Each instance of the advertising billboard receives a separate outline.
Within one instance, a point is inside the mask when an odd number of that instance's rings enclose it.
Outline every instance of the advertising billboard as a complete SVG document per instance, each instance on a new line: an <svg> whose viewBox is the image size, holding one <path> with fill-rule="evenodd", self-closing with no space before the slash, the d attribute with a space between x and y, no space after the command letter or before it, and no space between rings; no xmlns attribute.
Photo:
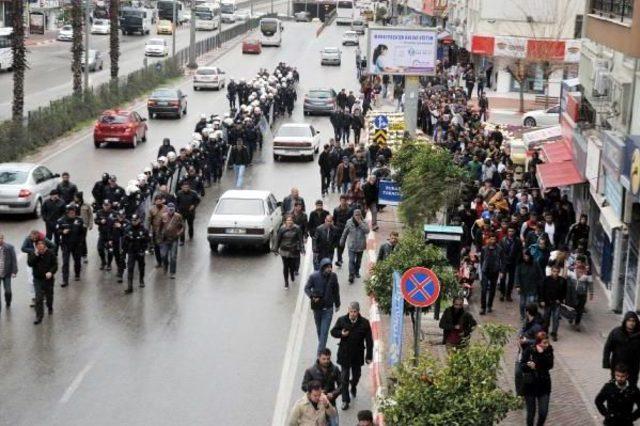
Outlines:
<svg viewBox="0 0 640 426"><path fill-rule="evenodd" d="M382 27L378 28L369 28L368 49L368 72L373 75L386 74L413 76L435 75L437 48L437 31L433 29L416 29Z"/></svg>

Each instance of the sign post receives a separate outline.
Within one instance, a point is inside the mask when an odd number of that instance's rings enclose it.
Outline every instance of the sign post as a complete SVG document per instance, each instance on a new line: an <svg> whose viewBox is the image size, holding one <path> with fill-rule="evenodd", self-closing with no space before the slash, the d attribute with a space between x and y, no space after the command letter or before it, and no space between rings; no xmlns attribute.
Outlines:
<svg viewBox="0 0 640 426"><path fill-rule="evenodd" d="M440 283L438 278L432 270L422 267L413 267L404 272L401 278L400 283L401 290L404 298L407 302L416 308L414 340L414 355L416 364L419 354L419 337L421 329L421 309L430 306L438 300L440 293Z"/></svg>
<svg viewBox="0 0 640 426"><path fill-rule="evenodd" d="M397 272L393 272L393 279L392 302L391 316L389 358L388 359L389 366L393 366L397 364L401 361L402 355L403 331L404 305L403 295L400 287L401 275Z"/></svg>

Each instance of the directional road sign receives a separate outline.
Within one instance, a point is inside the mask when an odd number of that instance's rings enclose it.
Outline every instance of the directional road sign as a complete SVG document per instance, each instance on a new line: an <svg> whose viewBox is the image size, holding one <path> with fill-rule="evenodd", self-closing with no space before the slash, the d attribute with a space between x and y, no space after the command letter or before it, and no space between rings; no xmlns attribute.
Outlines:
<svg viewBox="0 0 640 426"><path fill-rule="evenodd" d="M406 271L402 276L400 284L404 299L413 306L422 308L430 306L437 300L440 293L440 283L438 278L432 270L422 267L414 267Z"/></svg>
<svg viewBox="0 0 640 426"><path fill-rule="evenodd" d="M387 131L383 129L377 129L374 134L373 138L373 142L377 144L386 144L387 140Z"/></svg>
<svg viewBox="0 0 640 426"><path fill-rule="evenodd" d="M374 118L373 124L374 122L374 127L378 129L385 129L388 127L389 121L387 116L385 115L379 115Z"/></svg>

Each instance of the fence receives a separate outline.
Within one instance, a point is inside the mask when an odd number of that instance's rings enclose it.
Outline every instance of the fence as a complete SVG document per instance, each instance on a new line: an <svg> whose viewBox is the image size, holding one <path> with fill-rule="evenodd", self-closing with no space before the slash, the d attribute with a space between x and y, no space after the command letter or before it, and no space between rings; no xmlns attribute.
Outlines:
<svg viewBox="0 0 640 426"><path fill-rule="evenodd" d="M95 118L103 111L134 100L146 93L174 78L182 76L189 59L189 47L177 51L175 56L145 67L112 81L90 88L80 96L69 95L57 100L51 101L49 105L29 112L23 123L17 124L10 120L0 122L0 162L13 161L28 153L53 141L74 129L78 124ZM255 18L195 43L196 56L200 56L220 46L224 43L258 26L260 18Z"/></svg>

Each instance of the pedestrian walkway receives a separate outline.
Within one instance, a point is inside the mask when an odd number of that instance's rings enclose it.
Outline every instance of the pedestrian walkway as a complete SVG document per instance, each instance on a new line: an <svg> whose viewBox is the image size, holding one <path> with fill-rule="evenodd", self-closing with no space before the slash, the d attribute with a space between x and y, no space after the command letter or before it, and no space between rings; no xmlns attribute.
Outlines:
<svg viewBox="0 0 640 426"><path fill-rule="evenodd" d="M40 46L43 45L50 44L56 41L57 31L45 31L45 34L33 34L26 36L25 41L25 46L30 47Z"/></svg>

